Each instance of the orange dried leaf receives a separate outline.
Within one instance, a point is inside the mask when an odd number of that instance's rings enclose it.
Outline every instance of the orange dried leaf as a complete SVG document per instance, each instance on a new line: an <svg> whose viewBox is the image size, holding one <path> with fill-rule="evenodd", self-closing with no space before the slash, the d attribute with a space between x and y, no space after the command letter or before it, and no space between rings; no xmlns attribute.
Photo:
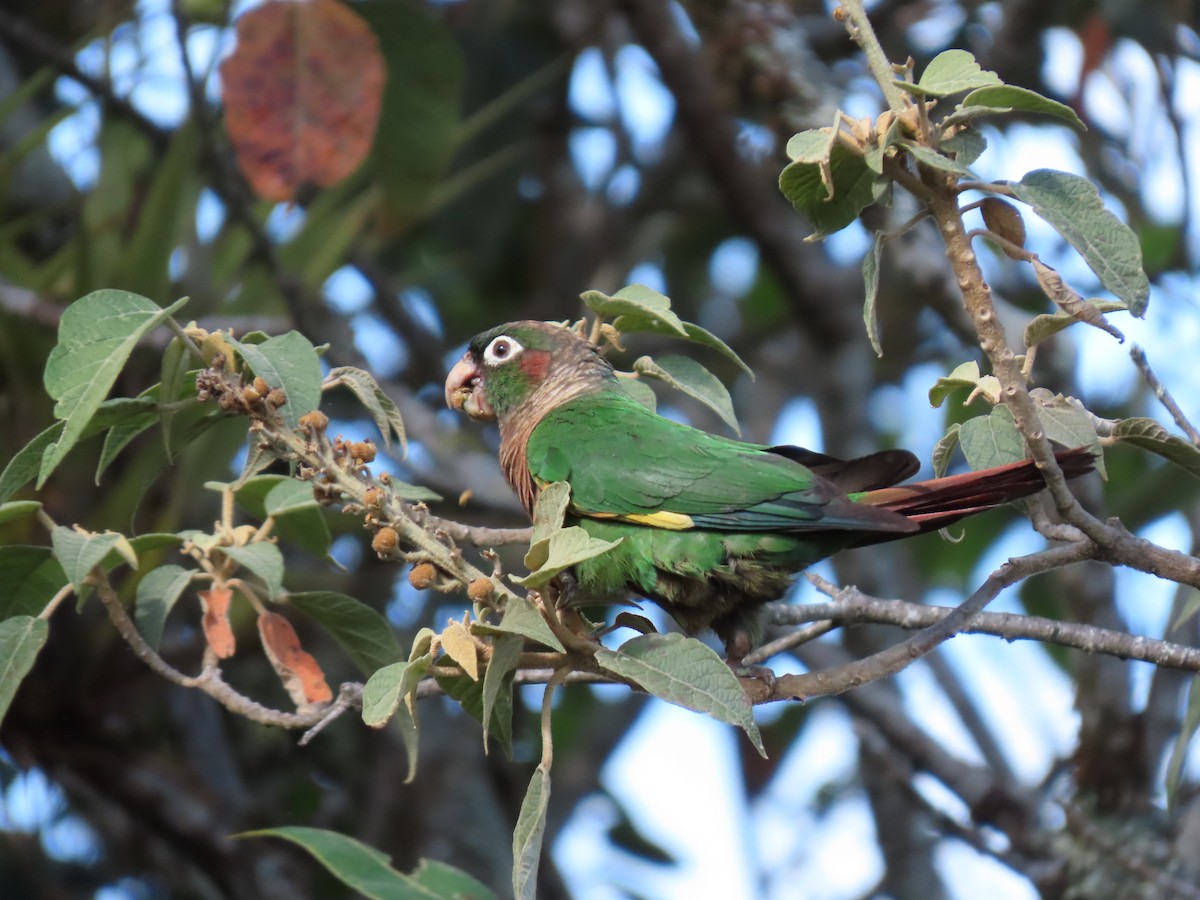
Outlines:
<svg viewBox="0 0 1200 900"><path fill-rule="evenodd" d="M292 201L303 184L332 185L349 175L360 165L370 150L378 122L386 71L377 38L366 23L349 6L336 0L273 0L245 13L237 20L237 49L220 66L227 128L236 150L239 164L258 196L275 201Z"/></svg>
<svg viewBox="0 0 1200 900"><path fill-rule="evenodd" d="M312 655L303 650L299 638L290 622L278 613L266 612L258 617L258 628L265 652L282 681L293 701L298 707L332 700L332 692L318 663Z"/></svg>
<svg viewBox="0 0 1200 900"><path fill-rule="evenodd" d="M208 644L218 658L225 659L233 656L237 646L229 618L229 608L232 597L232 590L222 587L215 587L208 590L203 590L198 592L202 605L202 627Z"/></svg>

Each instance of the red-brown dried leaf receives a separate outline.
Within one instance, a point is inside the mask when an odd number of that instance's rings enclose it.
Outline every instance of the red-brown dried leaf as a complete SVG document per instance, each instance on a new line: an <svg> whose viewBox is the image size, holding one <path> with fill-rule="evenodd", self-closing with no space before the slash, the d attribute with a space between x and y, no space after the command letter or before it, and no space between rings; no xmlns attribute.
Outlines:
<svg viewBox="0 0 1200 900"><path fill-rule="evenodd" d="M277 613L267 612L258 617L258 628L265 652L281 679L285 688L297 706L331 701L332 694L320 666L312 655L303 650L297 634L289 621Z"/></svg>
<svg viewBox="0 0 1200 900"><path fill-rule="evenodd" d="M202 627L208 644L218 658L225 659L233 656L236 648L236 643L229 617L229 608L233 593L229 588L215 587L208 590L203 590L198 592L202 605Z"/></svg>
<svg viewBox="0 0 1200 900"><path fill-rule="evenodd" d="M258 196L275 201L292 201L303 184L331 185L354 172L369 152L377 128L386 70L376 37L359 15L338 0L273 0L245 13L237 20L237 49L220 66L227 128L236 149L239 164Z"/></svg>

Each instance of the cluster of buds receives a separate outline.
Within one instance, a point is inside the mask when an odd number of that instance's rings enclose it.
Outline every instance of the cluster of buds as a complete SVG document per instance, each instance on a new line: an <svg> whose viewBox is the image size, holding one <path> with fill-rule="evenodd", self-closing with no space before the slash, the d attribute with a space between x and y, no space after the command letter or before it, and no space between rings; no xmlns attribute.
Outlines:
<svg viewBox="0 0 1200 900"><path fill-rule="evenodd" d="M240 379L225 372L222 359L218 356L210 367L197 375L196 383L198 399L203 402L215 399L220 408L228 412L249 415L260 419L287 403L287 393L281 388L271 388L263 378L256 376L250 384L242 384Z"/></svg>

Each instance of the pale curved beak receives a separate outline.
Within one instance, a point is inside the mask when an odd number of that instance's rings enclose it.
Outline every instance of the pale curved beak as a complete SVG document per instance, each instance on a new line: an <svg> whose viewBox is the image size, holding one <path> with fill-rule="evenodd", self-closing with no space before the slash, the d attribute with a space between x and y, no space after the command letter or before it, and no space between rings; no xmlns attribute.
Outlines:
<svg viewBox="0 0 1200 900"><path fill-rule="evenodd" d="M445 384L445 397L447 405L452 410L464 412L473 419L495 419L494 412L484 396L479 370L468 353L453 366L448 375Z"/></svg>

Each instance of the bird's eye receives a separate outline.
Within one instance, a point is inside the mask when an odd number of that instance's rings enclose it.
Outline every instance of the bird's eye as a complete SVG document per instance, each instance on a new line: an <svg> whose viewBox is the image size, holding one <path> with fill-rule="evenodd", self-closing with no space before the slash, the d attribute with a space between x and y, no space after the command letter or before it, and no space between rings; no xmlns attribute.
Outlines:
<svg viewBox="0 0 1200 900"><path fill-rule="evenodd" d="M497 365L508 361L516 357L524 349L521 344L509 336L502 335L493 339L486 348L483 355L485 363L492 365Z"/></svg>

